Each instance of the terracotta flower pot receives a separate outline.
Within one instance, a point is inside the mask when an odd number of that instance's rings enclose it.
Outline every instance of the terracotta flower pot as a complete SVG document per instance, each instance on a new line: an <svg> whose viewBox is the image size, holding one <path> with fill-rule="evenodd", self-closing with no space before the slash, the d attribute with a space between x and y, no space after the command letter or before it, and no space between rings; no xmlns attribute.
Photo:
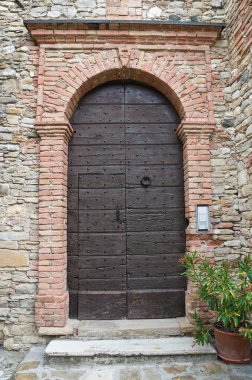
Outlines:
<svg viewBox="0 0 252 380"><path fill-rule="evenodd" d="M214 327L214 333L217 352L219 357L226 362L233 363L245 364L250 362L252 358L251 355L251 342L247 340L237 333L233 333L225 332Z"/></svg>

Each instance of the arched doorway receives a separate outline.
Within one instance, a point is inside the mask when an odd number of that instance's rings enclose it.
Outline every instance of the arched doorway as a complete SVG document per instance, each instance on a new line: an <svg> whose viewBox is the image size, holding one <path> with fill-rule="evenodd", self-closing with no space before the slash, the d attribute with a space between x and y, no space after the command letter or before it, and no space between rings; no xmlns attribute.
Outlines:
<svg viewBox="0 0 252 380"><path fill-rule="evenodd" d="M108 83L94 89L81 100L71 120L75 132L69 146L68 203L68 282L70 297L70 316L80 319L164 318L185 316L184 305L185 280L180 276L181 268L178 261L185 249L185 231L184 190L182 146L176 134L180 119L174 108L160 92L137 82L120 81Z"/></svg>

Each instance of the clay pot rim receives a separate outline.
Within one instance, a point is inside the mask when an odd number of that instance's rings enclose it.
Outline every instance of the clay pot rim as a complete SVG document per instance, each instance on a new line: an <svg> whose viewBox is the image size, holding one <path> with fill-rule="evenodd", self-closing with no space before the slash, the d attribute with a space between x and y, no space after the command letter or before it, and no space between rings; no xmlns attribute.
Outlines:
<svg viewBox="0 0 252 380"><path fill-rule="evenodd" d="M214 330L216 330L221 333L227 335L238 336L244 339L245 339L240 333L236 332L228 332L221 329L215 326L213 326Z"/></svg>

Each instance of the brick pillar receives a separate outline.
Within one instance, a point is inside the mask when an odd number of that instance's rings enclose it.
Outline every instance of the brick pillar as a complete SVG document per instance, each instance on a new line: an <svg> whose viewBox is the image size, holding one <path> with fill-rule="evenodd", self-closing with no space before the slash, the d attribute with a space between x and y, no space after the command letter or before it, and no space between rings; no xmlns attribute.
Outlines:
<svg viewBox="0 0 252 380"><path fill-rule="evenodd" d="M68 143L72 134L72 128L70 124L66 122L58 123L53 122L51 123L36 123L37 131L41 138L40 145L40 170L39 193L39 251L38 270L39 276L38 287L35 305L35 311L36 323L38 327L47 326L61 327L65 325L68 317L68 306L69 298L67 288L67 178L68 156Z"/></svg>
<svg viewBox="0 0 252 380"><path fill-rule="evenodd" d="M177 131L179 137L183 144L184 179L185 193L185 211L186 217L189 221L189 225L186 231L186 245L187 251L191 251L195 250L207 257L213 257L212 235L211 231L206 233L197 232L196 227L196 205L200 204L209 205L210 211L210 221L212 213L211 209L212 201L211 174L210 152L209 147L210 143L209 139L214 129L214 125L206 123L199 124L185 121L181 123ZM196 292L189 282L186 294L186 314L190 321L195 309L201 309L201 315L207 314L209 310L204 310L197 297Z"/></svg>

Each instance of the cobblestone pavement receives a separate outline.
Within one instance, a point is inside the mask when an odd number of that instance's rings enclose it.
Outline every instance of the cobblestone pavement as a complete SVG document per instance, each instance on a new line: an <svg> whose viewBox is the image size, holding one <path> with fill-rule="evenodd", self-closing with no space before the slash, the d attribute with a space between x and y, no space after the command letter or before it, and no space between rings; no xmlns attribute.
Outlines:
<svg viewBox="0 0 252 380"><path fill-rule="evenodd" d="M44 370L41 379L46 380L69 380L67 379L75 380L247 380L252 379L252 366L241 366L227 365L218 361L210 361L208 362L189 363L185 362L177 362L159 365L147 365L147 364L140 366L113 366L90 368L85 368L85 367L69 371L70 372L59 370Z"/></svg>
<svg viewBox="0 0 252 380"><path fill-rule="evenodd" d="M16 368L25 356L25 352L6 351L0 348L0 380L82 380L252 380L252 363L248 365L236 365L226 364L216 359L195 359L192 361L175 361L169 360L158 363L152 360L139 364L89 365L63 364L54 368L43 364L43 358L39 361L23 362L19 367L21 371L16 372Z"/></svg>
<svg viewBox="0 0 252 380"><path fill-rule="evenodd" d="M19 363L22 361L26 354L26 352L22 352L10 351L4 350L0 345L0 379L3 380L7 380L12 379L16 369Z"/></svg>

